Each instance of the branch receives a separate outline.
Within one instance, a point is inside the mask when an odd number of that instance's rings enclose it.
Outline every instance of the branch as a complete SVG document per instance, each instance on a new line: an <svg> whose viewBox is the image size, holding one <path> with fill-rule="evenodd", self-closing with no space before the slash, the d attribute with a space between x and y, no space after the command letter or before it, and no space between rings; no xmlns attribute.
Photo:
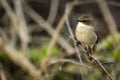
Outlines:
<svg viewBox="0 0 120 80"><path fill-rule="evenodd" d="M68 17L70 12L71 12L74 7L78 2L77 0L75 1L71 2L73 3L69 3L66 5L65 14L66 22L68 29L69 32L73 40L73 41L75 48L78 59L79 57L79 62L82 63L83 63L81 57L81 55L78 48L75 43L75 41L76 41L73 33L69 22L69 17ZM85 74L84 69L85 68L81 67L81 70L83 70L81 76L82 80L84 80L85 76L84 78L84 72Z"/></svg>
<svg viewBox="0 0 120 80"><path fill-rule="evenodd" d="M116 65L118 63L114 62L106 62L101 64L105 66L110 65L108 66L112 65ZM98 64L94 66L90 69L92 70L96 68L99 68L100 67L99 64Z"/></svg>
<svg viewBox="0 0 120 80"><path fill-rule="evenodd" d="M110 74L107 70L98 59L91 55L90 55L100 66L105 72L108 76L110 80L113 80Z"/></svg>
<svg viewBox="0 0 120 80"><path fill-rule="evenodd" d="M53 24L57 14L59 4L59 0L51 0L51 5L49 14L47 20L49 24L50 22L51 26Z"/></svg>
<svg viewBox="0 0 120 80"><path fill-rule="evenodd" d="M54 36L55 31L52 27L52 26L47 23L49 22L47 22L37 13L26 4L24 5L25 7L25 11L34 21L38 23L38 25L44 29L52 36ZM74 52L74 48L63 38L60 34L58 38L57 37L57 42L65 49L68 54L73 54ZM63 25L64 23L65 17L64 19L63 17Z"/></svg>
<svg viewBox="0 0 120 80"><path fill-rule="evenodd" d="M69 21L69 17L68 17L70 12L71 12L73 8L77 3L79 1L75 1L66 5L65 14L67 27L70 34L73 40L73 41L77 55L80 61L81 64L82 62L82 61L80 53L78 48L75 43L76 39L75 41L74 35L71 28Z"/></svg>
<svg viewBox="0 0 120 80"><path fill-rule="evenodd" d="M47 52L42 61L41 60L40 69L40 77L43 70L44 72L45 67L46 69L47 63L49 60L51 54L56 42L60 32L63 26L64 20L63 21L64 17L63 15L57 26L56 31L55 31L53 36L48 46Z"/></svg>
<svg viewBox="0 0 120 80"><path fill-rule="evenodd" d="M0 80L7 80L7 77L2 65L0 63Z"/></svg>
<svg viewBox="0 0 120 80"><path fill-rule="evenodd" d="M9 42L9 40L6 35L2 29L0 29L0 36L1 34L0 41L0 45L1 49L6 53L3 54L6 54L13 62L19 66L24 70L30 74L28 75L30 75L35 78L38 78L39 77L39 73L35 66L20 52L19 52L15 49L16 48L12 46Z"/></svg>
<svg viewBox="0 0 120 80"><path fill-rule="evenodd" d="M108 6L107 5L106 0L96 0L101 10L106 21L108 25L109 29L109 30L111 33L112 34L116 33L117 31L118 33L117 26L112 15Z"/></svg>
<svg viewBox="0 0 120 80"><path fill-rule="evenodd" d="M20 38L22 42L22 44L24 44L23 48L24 47L26 46L26 48L29 41L29 37L28 32L26 27L27 25L26 24L22 10L21 3L22 2L18 1L15 0L14 4L15 2L16 13L15 13L7 2L6 0L0 0L1 4L5 10L11 21L11 24L13 24L9 26L13 26L12 27Z"/></svg>
<svg viewBox="0 0 120 80"><path fill-rule="evenodd" d="M27 54L28 52L28 44L30 40L30 37L28 32L27 25L24 15L23 11L23 7L22 6L23 0L13 0L15 8L16 15L17 21L16 25L18 29L17 29L20 37L23 51L24 54Z"/></svg>
<svg viewBox="0 0 120 80"><path fill-rule="evenodd" d="M23 54L17 51L15 51L17 50L8 44L3 46L3 50L4 50L6 55L8 55L11 60L12 58L12 61L16 63L18 65L24 70L30 74L30 75L34 77L38 77L39 76L38 71L34 65L23 55L21 55Z"/></svg>
<svg viewBox="0 0 120 80"><path fill-rule="evenodd" d="M49 61L49 65L50 65L62 62L63 63L69 63L74 64L79 66L83 66L87 68L91 69L91 67L85 64L81 63L68 59L54 59Z"/></svg>

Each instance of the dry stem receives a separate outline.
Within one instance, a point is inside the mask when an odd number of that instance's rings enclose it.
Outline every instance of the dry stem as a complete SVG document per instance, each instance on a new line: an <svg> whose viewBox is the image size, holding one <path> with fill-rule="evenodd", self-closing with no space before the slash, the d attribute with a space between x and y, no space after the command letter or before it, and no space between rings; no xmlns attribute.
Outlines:
<svg viewBox="0 0 120 80"><path fill-rule="evenodd" d="M51 26L53 24L55 19L57 15L58 8L59 4L59 0L51 0L51 5L49 14L47 20L49 24L50 22Z"/></svg>
<svg viewBox="0 0 120 80"><path fill-rule="evenodd" d="M7 80L7 77L2 65L0 63L0 80Z"/></svg>
<svg viewBox="0 0 120 80"><path fill-rule="evenodd" d="M107 70L97 58L91 55L90 55L100 66L105 72L108 76L110 79L111 80L113 80L110 74Z"/></svg>
<svg viewBox="0 0 120 80"><path fill-rule="evenodd" d="M63 26L64 20L63 21L64 16L63 15L59 23L58 24L56 31L55 30L54 35L51 40L48 46L47 52L45 56L41 62L40 67L40 76L43 70L44 72L44 70L47 65L47 63L49 59L51 54L56 42L59 35L60 31L61 30Z"/></svg>
<svg viewBox="0 0 120 80"><path fill-rule="evenodd" d="M15 13L7 2L6 0L1 0L1 2L0 0L1 4L6 11L6 12L9 17L11 21L12 27L16 32L17 34L20 38L22 42L23 45L25 45L21 47L26 48L24 50L28 49L27 48L27 45L30 39L28 33L27 29L26 24L22 10L21 1L19 0L15 1L17 0L14 1L16 10L16 13Z"/></svg>
<svg viewBox="0 0 120 80"><path fill-rule="evenodd" d="M68 19L69 14L72 10L75 5L76 5L78 1L75 1L66 5L65 15L66 19L66 23L70 34L74 42L73 41L76 51L77 55L80 61L81 64L82 62L81 56L79 50L75 43L74 35L71 28L69 21L69 17Z"/></svg>
<svg viewBox="0 0 120 80"><path fill-rule="evenodd" d="M39 26L46 30L51 36L54 36L55 31L50 24L47 23L49 22L47 22L38 14L33 10L26 4L25 5L25 9L27 10L25 10L28 15L36 22L37 22ZM60 34L58 38L57 37L57 41L62 47L63 48L64 48L68 54L73 54L74 52L74 48L63 38ZM65 18L63 18L63 22L65 21ZM63 24L64 24L65 23L63 23Z"/></svg>
<svg viewBox="0 0 120 80"><path fill-rule="evenodd" d="M111 33L112 34L116 33L117 32L118 32L116 24L112 15L108 6L107 7L107 3L106 0L97 0L97 2L101 10L106 21L108 25L109 29L109 30Z"/></svg>

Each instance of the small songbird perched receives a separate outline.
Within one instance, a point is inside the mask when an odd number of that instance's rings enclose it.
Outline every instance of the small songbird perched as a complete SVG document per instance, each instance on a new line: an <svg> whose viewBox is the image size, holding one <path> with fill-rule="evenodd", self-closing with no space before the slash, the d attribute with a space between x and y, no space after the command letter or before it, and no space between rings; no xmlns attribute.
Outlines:
<svg viewBox="0 0 120 80"><path fill-rule="evenodd" d="M89 60L92 61L92 57L90 55L94 54L93 53L93 49L98 40L98 37L95 32L94 24L93 19L90 15L85 14L79 17L81 18L78 19L78 23L75 31L75 36L77 41L77 45L81 44L80 45L84 48L84 50L88 51L86 52Z"/></svg>

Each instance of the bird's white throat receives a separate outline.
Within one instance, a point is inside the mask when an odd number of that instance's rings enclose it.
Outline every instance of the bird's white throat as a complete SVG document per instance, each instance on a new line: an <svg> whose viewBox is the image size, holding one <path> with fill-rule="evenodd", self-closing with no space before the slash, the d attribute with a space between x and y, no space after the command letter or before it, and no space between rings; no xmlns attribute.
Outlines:
<svg viewBox="0 0 120 80"><path fill-rule="evenodd" d="M79 21L77 26L82 27L86 27L88 25L83 24L85 23L80 22Z"/></svg>
<svg viewBox="0 0 120 80"><path fill-rule="evenodd" d="M77 27L82 28L89 27L87 28L92 27L81 22L78 22L78 23Z"/></svg>

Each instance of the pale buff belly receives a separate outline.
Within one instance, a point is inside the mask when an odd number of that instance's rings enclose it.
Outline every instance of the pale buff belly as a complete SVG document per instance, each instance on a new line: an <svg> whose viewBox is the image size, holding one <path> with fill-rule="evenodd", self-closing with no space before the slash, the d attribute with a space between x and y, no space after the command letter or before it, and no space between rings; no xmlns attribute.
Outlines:
<svg viewBox="0 0 120 80"><path fill-rule="evenodd" d="M77 40L81 42L81 44L87 45L90 46L95 44L97 39L97 36L95 32L91 30L79 30L81 31L76 31L76 36Z"/></svg>

